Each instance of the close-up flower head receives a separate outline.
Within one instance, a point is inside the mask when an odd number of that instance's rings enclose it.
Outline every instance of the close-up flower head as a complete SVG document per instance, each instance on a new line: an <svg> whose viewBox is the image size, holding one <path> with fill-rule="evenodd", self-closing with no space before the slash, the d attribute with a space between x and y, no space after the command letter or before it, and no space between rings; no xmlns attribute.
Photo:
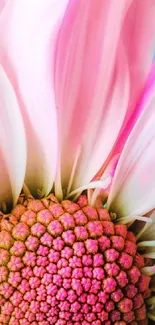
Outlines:
<svg viewBox="0 0 155 325"><path fill-rule="evenodd" d="M155 65L154 61L155 45L155 0L0 0L0 325L155 325Z"/></svg>

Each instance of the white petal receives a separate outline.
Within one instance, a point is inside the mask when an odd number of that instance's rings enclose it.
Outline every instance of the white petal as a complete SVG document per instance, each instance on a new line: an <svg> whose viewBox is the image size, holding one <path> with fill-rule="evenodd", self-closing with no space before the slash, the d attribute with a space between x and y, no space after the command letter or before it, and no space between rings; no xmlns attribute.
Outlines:
<svg viewBox="0 0 155 325"><path fill-rule="evenodd" d="M25 137L24 126L19 107L14 91L10 82L1 65L0 67L0 175L1 179L0 192L0 204L3 204L3 202L9 203L13 199L13 203L16 204L17 200L22 188L24 180L26 167L26 142Z"/></svg>
<svg viewBox="0 0 155 325"><path fill-rule="evenodd" d="M55 46L55 34L58 22L62 17L68 1L66 0L61 0L61 4L56 0L15 0L9 2L6 6L0 21L0 35L1 39L0 54L0 61L5 56L5 66L11 79L15 86L24 120L28 146L28 157L25 183L35 196L38 191L45 195L48 194L52 187L56 171L57 155L57 124L52 75L53 71L53 53Z"/></svg>
<svg viewBox="0 0 155 325"><path fill-rule="evenodd" d="M145 224L144 225L140 231L137 235L137 237L140 241L141 242L151 241L155 241L155 212L153 209L153 213L152 211L148 216L148 217L150 221Z"/></svg>
<svg viewBox="0 0 155 325"><path fill-rule="evenodd" d="M108 164L105 170L101 176L100 179L105 181L105 187L101 189L96 188L93 193L91 197L91 198L92 199L87 201L90 202L90 205L94 206L97 198L98 197L100 198L101 206L102 206L105 199L107 199L110 188L112 181L113 175L114 177L114 172L116 168L119 158L120 154L115 154Z"/></svg>

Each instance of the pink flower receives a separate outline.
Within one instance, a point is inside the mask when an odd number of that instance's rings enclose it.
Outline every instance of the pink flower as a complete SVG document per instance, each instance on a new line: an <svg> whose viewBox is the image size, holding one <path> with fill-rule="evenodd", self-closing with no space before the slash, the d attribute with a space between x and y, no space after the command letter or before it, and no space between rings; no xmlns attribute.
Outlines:
<svg viewBox="0 0 155 325"><path fill-rule="evenodd" d="M111 213L111 217L121 224L127 224L137 230L138 247L144 250L144 258L155 258L155 248L154 228L155 190L155 150L155 65L151 66L155 42L155 0L102 0L98 1L88 0L0 0L0 110L1 114L0 127L0 207L5 213L10 204L16 205L22 189L26 195L42 198L53 192L59 201L68 198L76 200L84 190L88 190L86 199L90 205L100 208L103 202ZM75 244L77 253L83 255L85 250L83 243L75 243L75 235L84 240L88 236L84 224L80 225L81 220L85 220L85 215L78 215L78 225L83 226L82 230L78 228L73 232L75 224L68 214L73 214L73 211L66 212L65 220L53 220L62 214L62 206L56 203L55 211L49 209L47 218L53 218L48 226L39 221L33 225L33 214L31 216L28 227L32 227L33 235L40 239L40 228L44 237L43 242L50 242L49 247L53 244L53 236L62 236L63 226L66 231L63 239L69 245ZM94 238L86 240L91 254L97 254L98 243L94 236L101 236L103 231L98 224L94 210L89 207L85 214L91 218L88 231ZM25 241L27 234L26 218L22 209L22 222L13 226L21 230L15 240ZM127 298L120 305L120 311L113 314L113 321L119 321L120 312L125 307L130 313L129 318L132 319L132 301ZM2 242L2 259L7 265L8 257L9 237L5 233L6 247ZM119 254L114 247L112 251L108 246L105 255L109 254L108 263L115 263ZM49 207L45 197L44 202L38 200L36 210L31 206L32 214ZM144 264L142 268L144 273L152 276L155 272L154 265ZM153 311L148 314L151 319L155 320L154 312L155 306L154 297L147 301ZM123 252L119 264L128 265L128 270L132 265L132 258L127 261ZM109 228L108 220L103 219L105 223L104 231L107 237L114 235ZM82 277L82 272L75 268L76 277ZM34 251L26 255L29 264ZM40 264L37 268L37 274L43 274ZM100 317L107 321L107 315L101 312ZM88 317L88 322L94 322L92 313ZM57 294L65 299L66 291ZM79 305L77 303L71 308L77 310ZM38 313L38 321L42 321L42 316ZM70 317L66 310L63 317ZM129 245L129 249L134 251L135 247ZM71 223L73 227L65 229ZM77 279L77 288L81 288ZM9 227L9 235L13 232ZM70 254L71 248L65 253ZM46 259L41 259L46 265ZM112 231L115 226L111 223ZM118 238L115 243L118 247ZM33 244L38 245L38 240Z"/></svg>
<svg viewBox="0 0 155 325"><path fill-rule="evenodd" d="M1 42L0 51L1 73L1 100L4 113L2 125L7 123L9 131L5 129L5 141L2 146L3 176L3 182L4 186L1 195L1 201L7 201L12 195L15 203L17 199L25 176L25 183L35 196L38 192L43 195L49 194L55 179L55 190L58 196L62 197L61 185L68 193L77 188L88 184L101 169L105 168L113 148L120 135L125 128L125 136L121 141L121 150L129 130L125 127L136 107L136 103L142 89L149 70L151 66L154 43L154 0L146 0L142 2L129 0L111 3L103 0L99 3L90 1L61 0L61 4L55 0L48 0L22 1L14 1L7 1L1 13L0 22L0 32ZM10 102L13 119L9 118L10 110Z"/></svg>

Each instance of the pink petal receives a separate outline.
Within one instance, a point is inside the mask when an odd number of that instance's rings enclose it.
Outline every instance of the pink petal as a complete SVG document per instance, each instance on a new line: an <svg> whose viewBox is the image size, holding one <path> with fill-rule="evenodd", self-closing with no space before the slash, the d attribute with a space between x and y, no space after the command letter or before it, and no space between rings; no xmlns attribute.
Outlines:
<svg viewBox="0 0 155 325"><path fill-rule="evenodd" d="M3 64L7 72L15 87L25 124L28 147L28 157L26 177L26 184L35 196L38 191L44 194L48 194L52 187L56 171L57 151L57 125L55 105L53 90L52 73L52 59L55 40L55 33L59 19L62 17L68 1L66 0L61 0L61 4L56 0L48 0L44 1L40 0L14 0L8 2L2 15L0 21L0 35L1 39L0 52L0 60Z"/></svg>
<svg viewBox="0 0 155 325"><path fill-rule="evenodd" d="M155 0L135 0L130 7L125 20L123 34L123 42L125 46L126 50L128 54L128 59L130 70L130 74L132 82L132 88L130 102L131 107L139 97L139 93L142 89L151 67L152 63L155 46ZM129 107L131 112L130 105Z"/></svg>
<svg viewBox="0 0 155 325"><path fill-rule="evenodd" d="M8 0L0 0L0 15L5 5Z"/></svg>
<svg viewBox="0 0 155 325"><path fill-rule="evenodd" d="M94 177L95 173L99 170L114 144L122 124L127 107L129 89L128 70L123 46L119 46L119 56L117 60L118 43L123 22L126 12L131 1L98 1L81 0L77 1L70 1L70 2L58 36L55 63L55 84L56 102L60 119L60 140L62 151L61 161L63 185L67 185L77 153L81 149L81 154L79 158L80 163L77 165L76 176L73 186L75 188L88 182ZM124 68L120 69L120 62ZM117 120L113 121L116 117L117 112ZM115 99L117 107L114 105Z"/></svg>
<svg viewBox="0 0 155 325"><path fill-rule="evenodd" d="M122 47L117 58L115 68L116 66L116 71L114 77L114 81L109 93L105 106L102 113L101 120L96 130L96 138L90 152L88 149L88 144L91 138L86 139L86 147L84 155L83 160L80 167L80 171L77 175L77 182L83 183L81 181L89 182L92 178L99 170L111 151L116 140L124 120L128 104L130 87L129 80L128 68L124 51ZM91 121L90 125L93 125L93 121ZM87 129L86 138L89 131ZM84 174L86 170L86 176Z"/></svg>
<svg viewBox="0 0 155 325"><path fill-rule="evenodd" d="M0 189L0 210L4 203L9 204L13 200L14 206L16 203L19 195L23 186L26 168L26 142L25 137L24 126L19 107L14 91L10 82L2 67L0 65L0 178L1 182Z"/></svg>
<svg viewBox="0 0 155 325"><path fill-rule="evenodd" d="M134 218L139 215L143 215L155 207L155 153L154 155L155 146L155 79L154 79L141 100L141 114L134 127L127 141L117 166L107 205L109 209L118 213L119 217L123 216L124 217L130 216Z"/></svg>

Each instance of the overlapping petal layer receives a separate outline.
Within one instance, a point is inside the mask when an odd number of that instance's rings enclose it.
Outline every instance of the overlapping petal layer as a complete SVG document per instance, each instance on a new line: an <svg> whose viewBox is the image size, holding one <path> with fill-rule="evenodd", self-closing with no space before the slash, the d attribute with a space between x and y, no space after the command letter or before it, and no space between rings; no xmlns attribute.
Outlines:
<svg viewBox="0 0 155 325"><path fill-rule="evenodd" d="M55 85L56 103L58 108L60 123L60 142L62 154L61 159L63 184L65 187L68 182L77 152L81 151L76 173L76 178L73 185L74 188L89 182L98 171L107 157L117 137L125 115L128 103L129 87L129 77L125 51L121 43L118 50L118 43L125 15L129 6L132 1L119 1L108 2L103 0L99 1L85 1L70 1L69 5L58 36L55 64Z"/></svg>
<svg viewBox="0 0 155 325"><path fill-rule="evenodd" d="M142 1L138 0L133 0L125 18L121 36L126 52L129 71L130 79L130 96L128 104L128 108L119 137L106 163L102 169L103 172L105 167L108 163L113 155L120 153L123 148L125 142L132 129L133 126L140 113L139 105L137 105L137 102L141 96L149 71L150 71L153 59L153 54L155 46L155 18L155 4L154 0L146 0Z"/></svg>
<svg viewBox="0 0 155 325"><path fill-rule="evenodd" d="M140 229L137 233L137 238L139 241L138 245L139 249L143 251L144 252L146 257L153 258L154 260L155 256L155 210L154 210L150 212L145 216L148 218L148 222L141 224L141 223L139 224L140 228ZM148 268L147 266L146 271L153 272L152 274L155 274L155 265L152 266ZM145 269L144 270L145 272Z"/></svg>
<svg viewBox="0 0 155 325"><path fill-rule="evenodd" d="M57 148L57 125L55 105L53 93L52 78L52 60L55 29L59 20L62 16L66 7L67 1L61 1L61 4L55 0L48 0L44 1L40 0L28 1L22 0L20 1L17 0L8 2L0 18L0 36L1 40L0 51L0 61L4 66L11 81L16 91L25 125L28 149L28 156L26 178L25 182L34 195L38 189L40 194L46 194L51 190L56 170Z"/></svg>
<svg viewBox="0 0 155 325"><path fill-rule="evenodd" d="M24 122L26 133L28 157L25 182L33 194L45 195L51 190L57 169L57 160L59 156L62 173L62 187L66 190L73 168L75 173L69 188L74 189L90 182L104 164L108 157L112 157L116 153L121 150L136 120L137 107L135 102L142 87L152 61L153 34L155 27L154 13L155 5L153 0L136 0L104 1L62 0L60 4L57 0L33 0L20 0L5 2L5 8L1 11L0 22L0 62L3 66L15 90ZM123 129L124 132L113 153L109 156Z"/></svg>
<svg viewBox="0 0 155 325"><path fill-rule="evenodd" d="M140 103L141 109L141 113L127 141L117 166L107 205L109 209L119 213L120 216L125 217L131 217L136 218L136 216L141 216L152 210L155 206L155 154L155 127L154 129L155 121L155 65L154 67L144 95Z"/></svg>

